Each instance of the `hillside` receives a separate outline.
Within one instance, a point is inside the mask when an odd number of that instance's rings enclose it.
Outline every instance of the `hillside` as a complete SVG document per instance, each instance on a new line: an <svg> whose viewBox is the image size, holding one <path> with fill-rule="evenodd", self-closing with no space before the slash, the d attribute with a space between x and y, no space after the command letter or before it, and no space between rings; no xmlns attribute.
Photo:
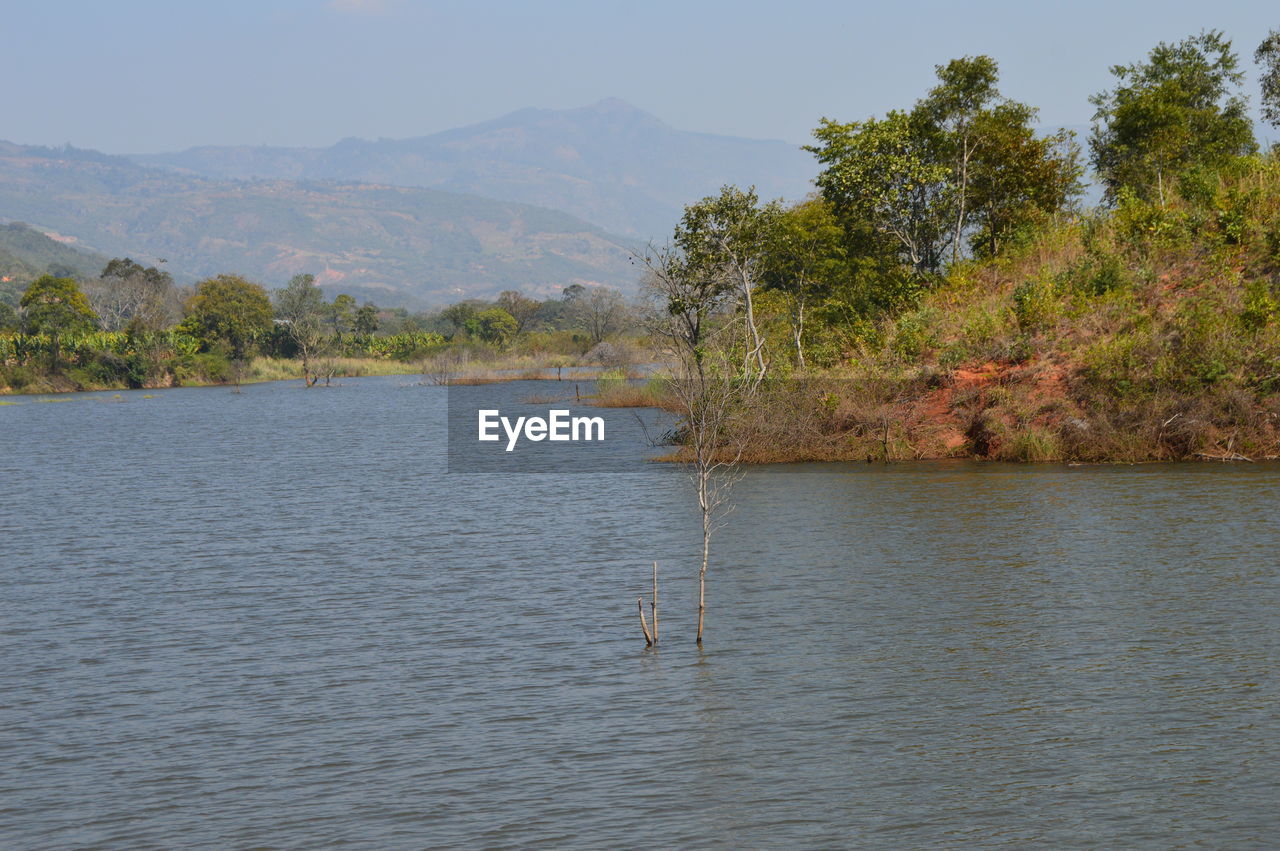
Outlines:
<svg viewBox="0 0 1280 851"><path fill-rule="evenodd" d="M47 272L84 277L90 277L99 273L109 258L80 250L73 245L53 238L20 222L0 224L0 284L20 286Z"/></svg>
<svg viewBox="0 0 1280 851"><path fill-rule="evenodd" d="M423 137L400 140L346 139L328 148L200 147L177 153L134 156L136 162L212 177L346 180L441 189L562 210L614 232L649 240L668 236L687 202L715 192L723 184L755 185L763 198L784 196L794 200L808 193L814 166L810 155L785 142L755 140L680 131L620 100L610 99L585 107L566 110L524 109L491 121Z"/></svg>
<svg viewBox="0 0 1280 851"><path fill-rule="evenodd" d="M757 404L748 461L844 460L973 457L1012 461L1135 462L1187 459L1258 460L1280 458L1280 158L1275 153L1235 162L1232 172L1195 185L1189 181L1164 205L1127 197L1113 210L1064 217L998 258L957 264L910 309L860 328L823 327L814 331L843 352L834 368L808 381L781 382L776 397ZM786 351L786 316L770 316L776 351Z"/></svg>
<svg viewBox="0 0 1280 851"><path fill-rule="evenodd" d="M140 166L127 159L83 150L39 148L0 142L0 216L75 236L84 247L107 255L127 255L152 263L164 257L179 280L233 271L276 285L298 272L314 272L322 286L387 303L408 305L443 302L518 288L534 294L551 294L572 283L632 287L635 277L627 241L561 212L429 189L317 182L216 180Z"/></svg>

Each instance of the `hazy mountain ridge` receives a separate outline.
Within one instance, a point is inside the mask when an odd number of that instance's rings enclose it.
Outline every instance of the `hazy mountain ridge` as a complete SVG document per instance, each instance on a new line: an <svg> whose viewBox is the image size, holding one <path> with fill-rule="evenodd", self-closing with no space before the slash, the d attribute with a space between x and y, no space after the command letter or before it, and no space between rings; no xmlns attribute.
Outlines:
<svg viewBox="0 0 1280 851"><path fill-rule="evenodd" d="M786 197L795 200L807 193L816 167L810 155L786 142L745 139L677 130L623 101L612 99L570 110L523 109L492 120L419 138L373 141L349 138L327 148L206 146L173 153L134 156L136 162L210 177L351 180L442 189L563 210L613 232L660 240L670 233L684 205L716 191L723 184L755 185L762 198Z"/></svg>
<svg viewBox="0 0 1280 851"><path fill-rule="evenodd" d="M313 272L326 288L395 303L437 303L465 296L491 295L507 287L548 295L572 283L632 286L636 276L629 251L635 245L561 212L430 189L312 181L246 181L220 180L137 165L125 158L76 149L38 148L0 142L0 216L76 236L84 248L110 255L129 255L149 263L165 257L179 279L236 271L276 286L297 272Z"/></svg>

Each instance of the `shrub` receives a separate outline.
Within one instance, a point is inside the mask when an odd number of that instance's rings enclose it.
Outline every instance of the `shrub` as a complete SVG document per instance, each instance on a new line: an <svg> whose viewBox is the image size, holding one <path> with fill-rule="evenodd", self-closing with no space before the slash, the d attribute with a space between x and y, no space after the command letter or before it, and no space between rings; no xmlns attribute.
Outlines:
<svg viewBox="0 0 1280 851"><path fill-rule="evenodd" d="M1265 280L1256 279L1249 282L1245 289L1243 309L1240 314L1240 321L1245 328L1252 331L1257 331L1267 326L1271 321L1277 310L1277 303L1271 292L1271 288Z"/></svg>
<svg viewBox="0 0 1280 851"><path fill-rule="evenodd" d="M1012 294L1014 312L1019 328L1029 333L1033 333L1049 326L1057 318L1059 307L1055 283L1045 271L1036 276L1025 280L1016 287Z"/></svg>

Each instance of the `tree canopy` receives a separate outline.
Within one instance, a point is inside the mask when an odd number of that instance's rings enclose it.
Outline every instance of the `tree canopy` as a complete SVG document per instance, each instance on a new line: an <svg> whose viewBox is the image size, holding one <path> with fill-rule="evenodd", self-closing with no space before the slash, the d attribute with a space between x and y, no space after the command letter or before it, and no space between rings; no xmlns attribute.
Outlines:
<svg viewBox="0 0 1280 851"><path fill-rule="evenodd" d="M1280 128L1280 30L1271 30L1255 52L1254 58L1261 70L1260 82L1261 92L1261 111L1263 119L1273 126Z"/></svg>
<svg viewBox="0 0 1280 851"><path fill-rule="evenodd" d="M182 330L200 339L206 348L225 346L233 358L241 361L250 352L259 336L270 331L273 325L273 309L267 293L260 285L252 283L237 275L224 274L198 282L195 294L187 301L185 318L180 326Z"/></svg>
<svg viewBox="0 0 1280 851"><path fill-rule="evenodd" d="M501 346L508 344L517 332L517 323L511 314L501 308L493 307L476 313L467 320L467 330L483 341Z"/></svg>
<svg viewBox="0 0 1280 851"><path fill-rule="evenodd" d="M33 281L21 298L20 303L28 330L33 333L46 333L54 336L91 330L97 326L98 318L74 278L45 275Z"/></svg>
<svg viewBox="0 0 1280 851"><path fill-rule="evenodd" d="M909 110L894 110L881 117L846 123L823 119L814 134L818 144L807 147L824 167L816 181L822 195L853 233L861 221L883 235L918 276L927 277L940 271L946 258L959 259L965 247L993 252L1013 233L1066 207L1080 193L1078 155L1070 134L1063 131L1047 137L1035 133L1036 109L1003 97L998 90L998 65L989 56L964 57L935 67L939 82Z"/></svg>
<svg viewBox="0 0 1280 851"><path fill-rule="evenodd" d="M155 267L145 267L129 258L114 258L106 265L98 279L88 284L86 294L101 320L102 327L109 331L128 329L135 331L155 331L169 327L178 319L180 299L170 274Z"/></svg>
<svg viewBox="0 0 1280 851"><path fill-rule="evenodd" d="M1141 198L1165 203L1167 189L1190 167L1220 168L1233 158L1257 150L1245 96L1238 90L1244 76L1230 42L1218 31L1208 31L1173 44L1161 42L1149 54L1146 61L1112 67L1111 72L1118 79L1115 88L1090 98L1096 109L1090 144L1092 164L1106 186L1107 198L1114 201L1124 188Z"/></svg>
<svg viewBox="0 0 1280 851"><path fill-rule="evenodd" d="M316 383L316 376L312 368L313 362L326 341L325 321L331 310L325 302L322 291L314 284L314 276L310 274L300 274L294 276L286 287L275 292L275 317L280 320L285 331L296 347L298 355L302 362L304 382L308 388Z"/></svg>

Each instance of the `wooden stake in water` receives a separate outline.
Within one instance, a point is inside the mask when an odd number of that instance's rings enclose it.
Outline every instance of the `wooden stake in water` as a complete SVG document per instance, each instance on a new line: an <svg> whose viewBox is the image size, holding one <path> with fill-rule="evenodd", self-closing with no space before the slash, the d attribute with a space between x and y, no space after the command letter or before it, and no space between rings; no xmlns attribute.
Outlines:
<svg viewBox="0 0 1280 851"><path fill-rule="evenodd" d="M654 640L648 627L644 611L644 604L642 596L637 598L638 608L642 629L646 642L646 646L653 646Z"/></svg>

